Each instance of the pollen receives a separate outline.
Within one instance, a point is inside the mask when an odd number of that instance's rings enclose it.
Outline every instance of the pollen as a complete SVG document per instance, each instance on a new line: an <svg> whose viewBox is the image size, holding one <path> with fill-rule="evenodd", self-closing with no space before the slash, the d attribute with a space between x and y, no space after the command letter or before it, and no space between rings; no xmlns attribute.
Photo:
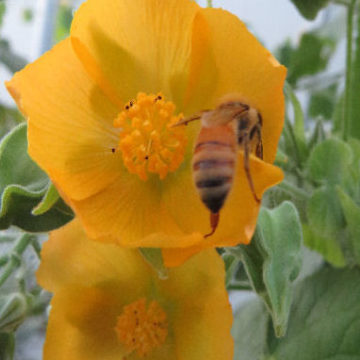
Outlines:
<svg viewBox="0 0 360 360"><path fill-rule="evenodd" d="M147 306L145 297L138 300L124 307L122 313L117 319L117 323L115 329L119 341L125 346L126 350L130 353L136 352L139 357L143 357L150 353L154 349L161 346L165 342L168 332L168 326L166 314L157 301L153 301Z"/></svg>
<svg viewBox="0 0 360 360"><path fill-rule="evenodd" d="M136 99L129 101L115 119L113 123L114 127L121 129L118 147L114 150L122 152L123 163L130 173L137 174L142 180L146 181L150 173L155 173L159 175L160 179L164 179L168 173L176 170L180 165L184 158L186 143L186 136L184 127L180 126L176 127L172 126L183 118L182 114L175 115L175 106L173 102L165 100L163 95L160 93L156 95L152 94L138 93Z"/></svg>

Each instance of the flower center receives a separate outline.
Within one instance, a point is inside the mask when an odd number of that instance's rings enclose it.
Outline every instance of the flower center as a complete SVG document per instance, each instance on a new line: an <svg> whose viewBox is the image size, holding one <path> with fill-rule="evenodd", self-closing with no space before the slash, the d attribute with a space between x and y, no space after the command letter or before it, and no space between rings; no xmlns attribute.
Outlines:
<svg viewBox="0 0 360 360"><path fill-rule="evenodd" d="M171 127L183 117L182 114L174 115L175 105L170 101L165 101L161 94L155 95L152 94L138 93L136 99L127 103L123 111L122 110L114 121L114 127L121 128L120 138L118 148L121 151L124 163L129 172L136 174L144 181L148 179L148 173L155 173L159 174L160 179L164 179L169 171L175 171L183 161L186 143L185 130L183 126Z"/></svg>
<svg viewBox="0 0 360 360"><path fill-rule="evenodd" d="M145 298L142 298L124 307L122 314L118 317L115 329L119 340L130 352L136 351L139 357L144 357L155 348L160 346L164 343L168 333L167 315L156 301L152 301L146 309L146 302Z"/></svg>

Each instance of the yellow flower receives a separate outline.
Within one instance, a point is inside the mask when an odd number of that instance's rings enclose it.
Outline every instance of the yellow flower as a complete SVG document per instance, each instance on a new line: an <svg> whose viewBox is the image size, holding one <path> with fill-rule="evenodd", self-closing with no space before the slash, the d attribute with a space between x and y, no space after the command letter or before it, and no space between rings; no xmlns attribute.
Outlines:
<svg viewBox="0 0 360 360"><path fill-rule="evenodd" d="M249 242L254 231L259 205L254 199L244 172L242 149L238 153L238 164L232 189L220 213L220 223L214 235L206 239L202 236L210 232L209 211L201 201L193 184L191 165L192 149L200 125L197 121L186 126L170 127L180 119L205 109L213 109L220 98L229 93L240 93L261 113L263 120L262 134L264 153L264 162L251 155L250 168L257 196L261 196L266 189L282 180L282 172L272 165L283 124L284 102L282 89L286 71L255 38L238 18L224 10L199 7L193 0L87 0L75 14L70 37L20 72L6 86L28 119L29 154L48 174L80 219L89 237L130 247L154 247L169 248L164 253L168 265L176 265L192 254L206 247L227 246Z"/></svg>
<svg viewBox="0 0 360 360"><path fill-rule="evenodd" d="M85 235L78 221L74 220L66 226L51 233L50 239L43 247L41 264L37 274L38 281L43 287L54 292L44 348L44 360L134 360L138 359L157 360L233 360L233 341L230 333L232 321L231 308L224 285L224 265L219 255L212 249L206 250L195 256L183 265L170 270L168 279L161 280L144 261L136 250L122 248L113 244L104 244L89 240Z"/></svg>

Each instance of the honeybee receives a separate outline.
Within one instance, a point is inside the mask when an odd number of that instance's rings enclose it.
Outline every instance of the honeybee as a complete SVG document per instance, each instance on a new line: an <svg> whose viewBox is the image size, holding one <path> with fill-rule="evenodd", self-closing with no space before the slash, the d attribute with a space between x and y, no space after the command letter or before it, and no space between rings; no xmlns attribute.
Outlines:
<svg viewBox="0 0 360 360"><path fill-rule="evenodd" d="M262 130L262 118L260 113L254 108L249 105L238 95L228 95L221 100L216 108L212 110L205 110L188 118L184 118L174 126L185 125L192 121L201 120L201 128L195 143L192 161L193 178L196 188L203 203L210 211L210 220L211 232L205 235L205 238L214 234L219 222L220 212L231 189L235 173L238 149L242 149L244 153L244 168L248 183L255 200L259 203L260 199L256 195L250 170L249 161L250 153L254 153L258 158L263 159Z"/></svg>

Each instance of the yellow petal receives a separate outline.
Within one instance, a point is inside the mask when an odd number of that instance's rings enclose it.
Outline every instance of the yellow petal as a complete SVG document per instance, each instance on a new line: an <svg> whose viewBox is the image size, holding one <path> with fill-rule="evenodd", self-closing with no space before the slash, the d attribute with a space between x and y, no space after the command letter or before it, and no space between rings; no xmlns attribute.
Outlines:
<svg viewBox="0 0 360 360"><path fill-rule="evenodd" d="M116 304L116 299L107 292L94 288L85 288L81 286L75 286L62 289L56 293L51 303L51 308L44 347L43 360L118 360L126 353L118 341L114 330L117 315L121 312L121 304Z"/></svg>
<svg viewBox="0 0 360 360"><path fill-rule="evenodd" d="M72 206L77 214L89 236L105 242L110 241L131 247L181 247L190 246L202 241L202 235L195 227L191 233L185 234L176 219L169 215L162 200L162 191L157 181L144 182L133 175L132 181L119 179L100 193L81 201L71 201Z"/></svg>
<svg viewBox="0 0 360 360"><path fill-rule="evenodd" d="M78 40L73 42L74 48L81 60L94 78L99 78L98 73L93 69L98 65L120 97L126 101L136 96L137 91L152 93L161 91L180 106L187 80L190 62L192 23L198 7L195 2L187 0L125 0L121 1L105 0L101 1L89 0L82 5L75 15L71 30L71 37Z"/></svg>
<svg viewBox="0 0 360 360"><path fill-rule="evenodd" d="M78 220L76 219L65 226L50 233L50 239L44 243L42 250L42 260L39 268L37 272L37 280L41 286L51 291L56 291L57 289L72 283L80 283L84 286L89 286L99 282L105 282L115 277L120 285L121 282L124 292L126 288L132 288L132 283L127 280L130 277L137 281L137 291L142 291L144 285L148 279L149 267L142 260L137 251L125 250L114 244L102 244L98 242L89 240L86 236Z"/></svg>
<svg viewBox="0 0 360 360"><path fill-rule="evenodd" d="M240 93L253 106L261 113L263 120L263 131L264 161L273 162L275 158L277 145L283 125L284 107L283 86L287 70L277 62L273 57L247 29L243 23L235 16L225 10L205 8L201 10L195 20L194 28L202 32L202 36L208 45L208 50L198 47L198 52L193 52L192 67L187 95L186 113L193 113L202 109L214 108L217 101L223 96L230 93Z"/></svg>
<svg viewBox="0 0 360 360"><path fill-rule="evenodd" d="M159 301L167 316L169 331L165 343L152 351L146 358L150 360L218 360L231 360L233 356L233 341L230 334L232 319L231 310L224 284L225 271L222 259L213 249L204 251L193 258L182 266L169 270L169 279L161 280L145 263L137 252L107 244L95 243L85 237L76 220L60 230L53 232L49 241L45 244L42 254L42 261L38 275L41 284L47 288L55 291L50 314L44 350L44 360L63 360L67 359L82 360L93 360L97 359L112 360L125 358L141 360L136 354L126 355L126 351L116 335L115 329L118 317L122 312L124 307L139 299L145 298L148 302Z"/></svg>
<svg viewBox="0 0 360 360"><path fill-rule="evenodd" d="M173 315L174 331L174 336L179 359L194 360L202 359L213 360L233 358L233 340L229 335L232 323L232 312L224 285L225 274L223 261L215 250L211 249L202 252L181 266L170 270L168 280L162 281L162 292L168 295L174 301L180 304Z"/></svg>
<svg viewBox="0 0 360 360"><path fill-rule="evenodd" d="M29 153L33 158L63 190L68 196L77 199L81 199L99 191L114 181L122 170L119 159L120 154L113 154L111 149L117 145L118 134L111 124L119 111L88 76L73 52L69 39L66 39L35 62L16 74L7 84L8 89L28 119L28 129Z"/></svg>

